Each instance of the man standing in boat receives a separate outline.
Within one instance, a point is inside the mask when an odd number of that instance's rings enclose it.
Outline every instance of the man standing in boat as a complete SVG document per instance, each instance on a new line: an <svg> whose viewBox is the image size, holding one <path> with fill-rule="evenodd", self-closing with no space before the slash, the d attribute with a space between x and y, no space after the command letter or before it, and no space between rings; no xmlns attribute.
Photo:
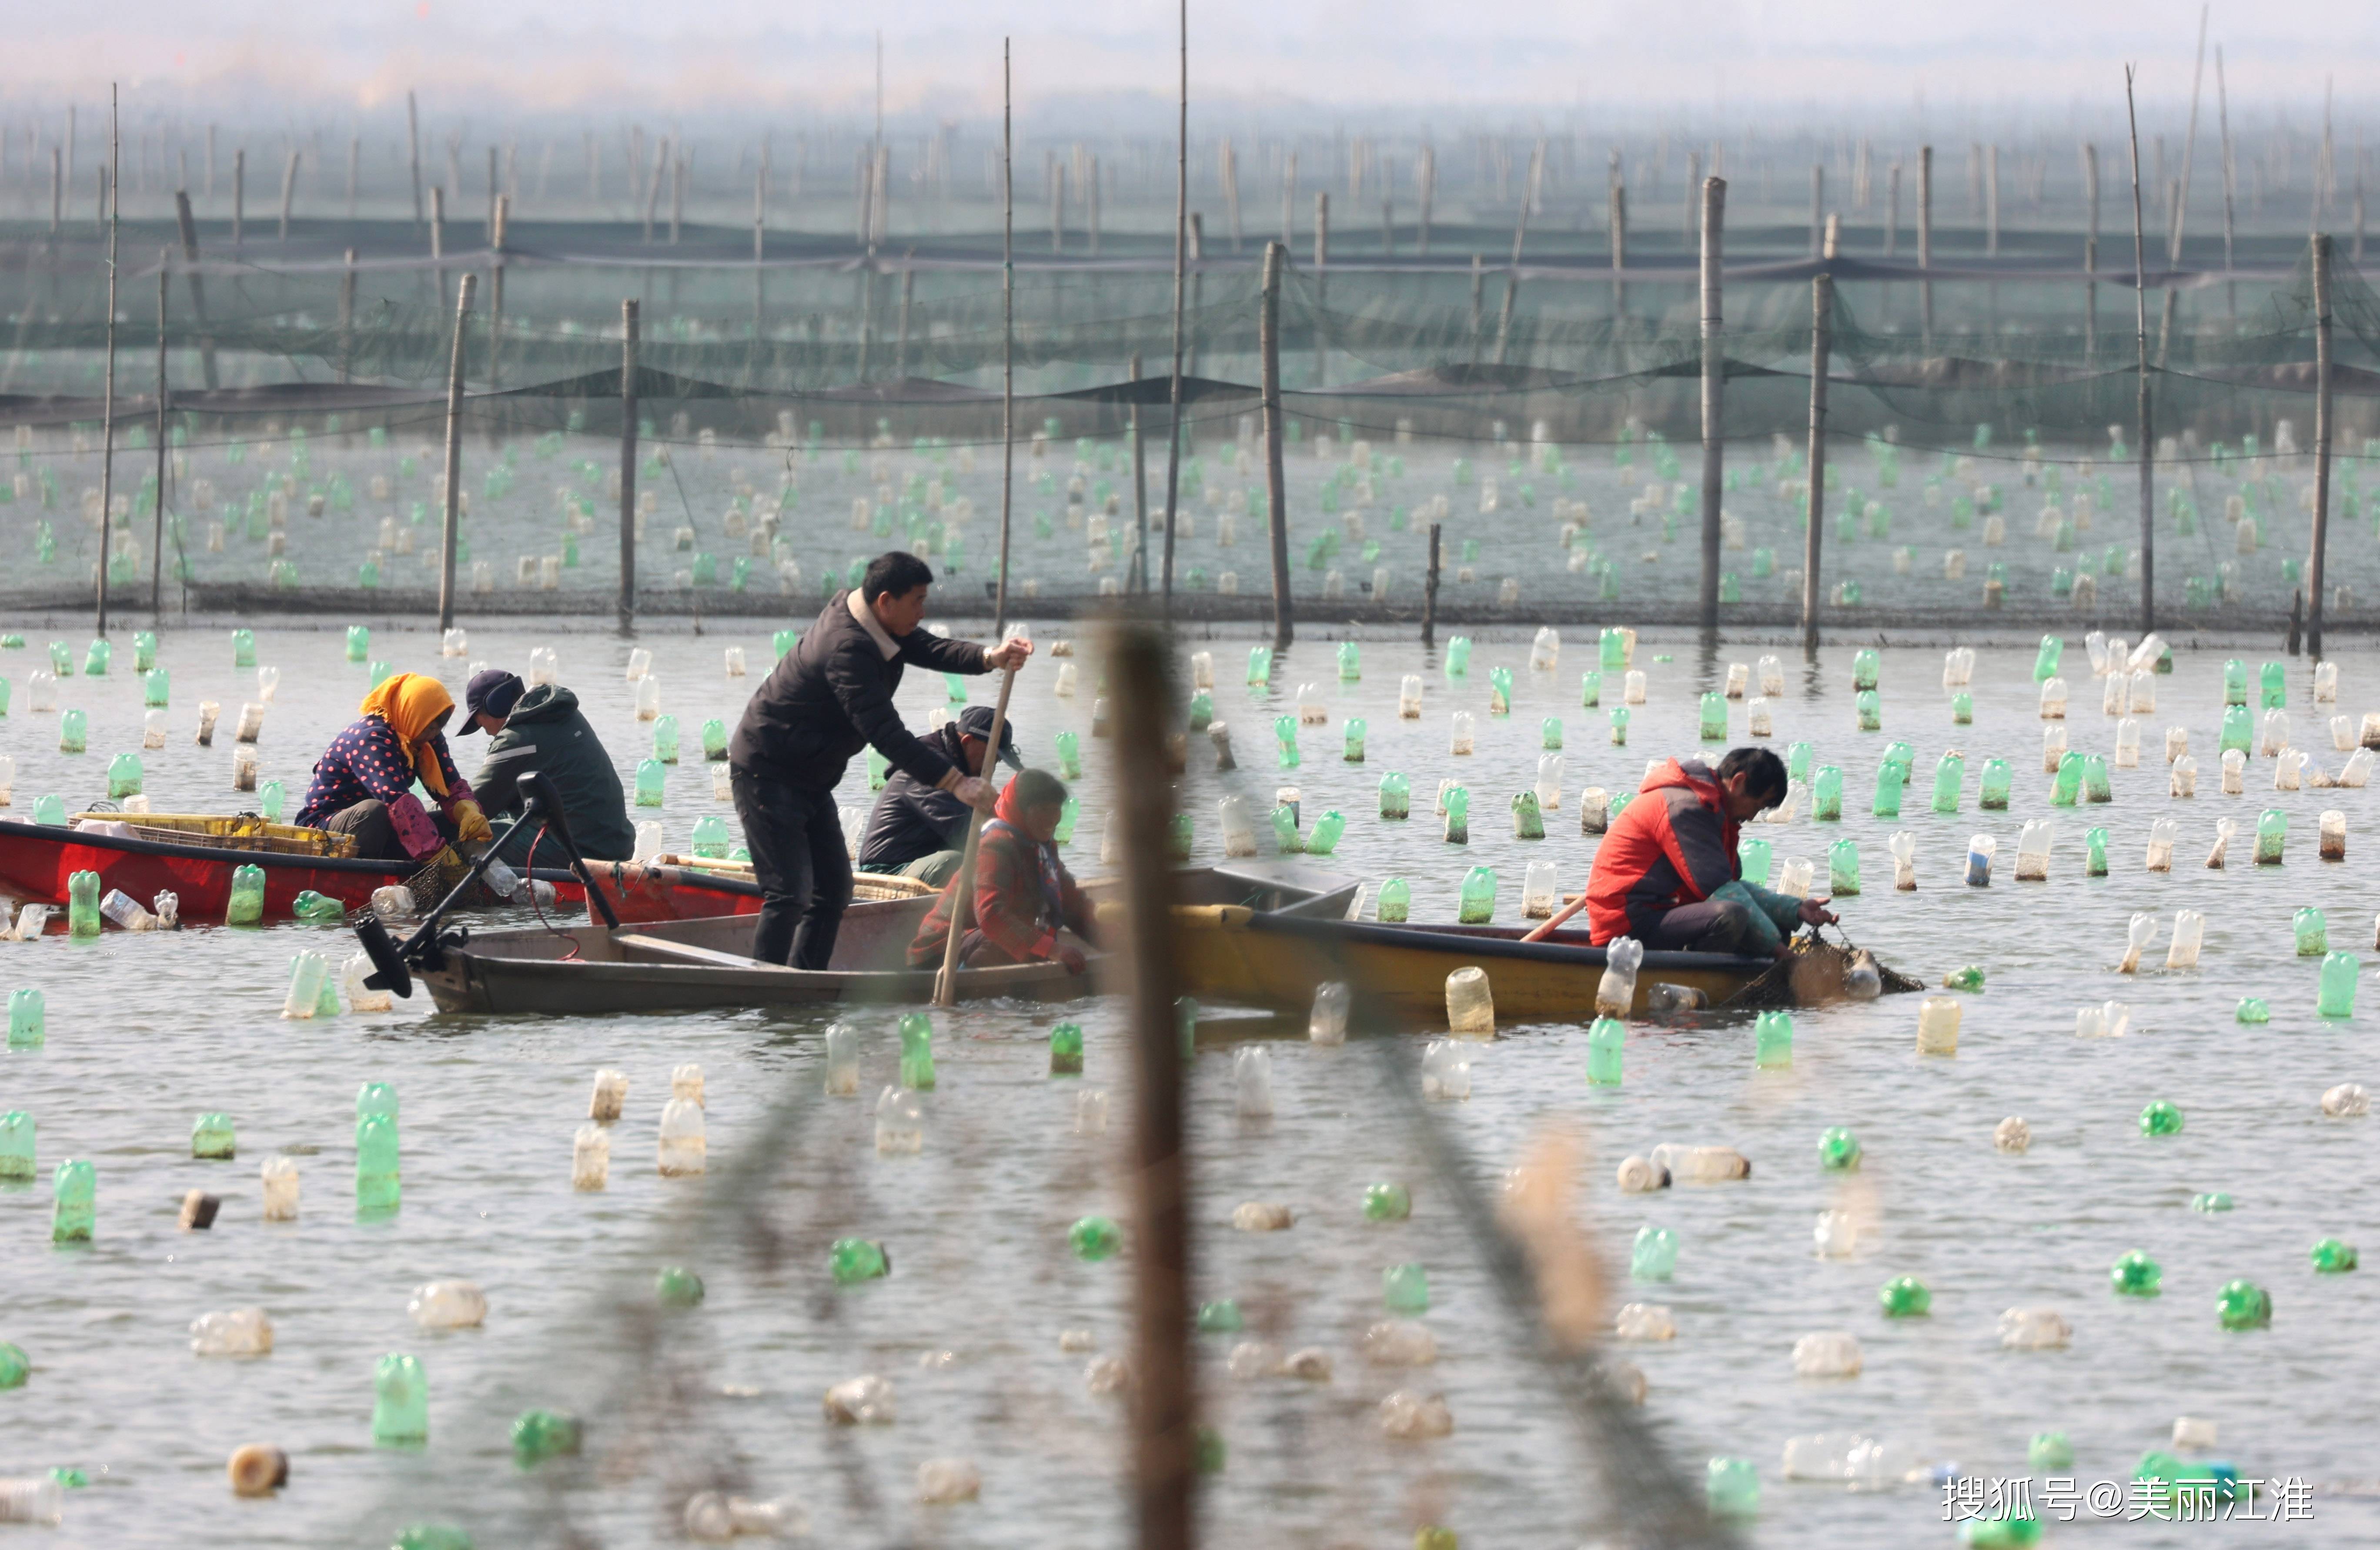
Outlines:
<svg viewBox="0 0 2380 1550"><path fill-rule="evenodd" d="M968 675L1021 666L1032 652L1030 643L1012 638L992 648L937 636L921 628L933 575L926 563L908 553L892 551L868 563L860 587L835 594L755 693L730 742L730 783L764 901L756 924L752 958L813 971L827 968L852 890L852 866L833 793L851 758L869 745L918 783L987 813L994 810L994 787L908 732L892 701L906 666Z"/></svg>
<svg viewBox="0 0 2380 1550"><path fill-rule="evenodd" d="M892 773L873 807L856 861L862 872L899 874L941 889L959 870L970 807L954 794L921 781L904 770ZM923 741L965 772L982 769L993 712L990 706L972 705ZM1014 722L1003 724L1000 759L1013 769L1024 769L1014 740Z"/></svg>
<svg viewBox="0 0 2380 1550"><path fill-rule="evenodd" d="M491 667L472 675L465 695L465 724L456 734L490 733L488 751L471 783L485 811L492 817L516 816L523 806L517 781L526 773L540 772L552 782L576 847L589 860L627 861L634 854L635 836L615 766L580 708L575 692L554 684L528 688L516 674ZM541 825L515 826L499 843L499 857L510 866L523 866ZM559 849L549 846L545 854L561 866Z"/></svg>
<svg viewBox="0 0 2380 1550"><path fill-rule="evenodd" d="M1638 793L1611 823L1593 860L1586 896L1591 941L1600 946L1625 935L1654 950L1784 956L1786 938L1801 926L1837 921L1819 901L1794 898L1742 878L1738 847L1740 826L1783 801L1789 782L1784 763L1767 748L1742 747L1729 751L1714 771L1703 759L1669 760L1644 780Z"/></svg>

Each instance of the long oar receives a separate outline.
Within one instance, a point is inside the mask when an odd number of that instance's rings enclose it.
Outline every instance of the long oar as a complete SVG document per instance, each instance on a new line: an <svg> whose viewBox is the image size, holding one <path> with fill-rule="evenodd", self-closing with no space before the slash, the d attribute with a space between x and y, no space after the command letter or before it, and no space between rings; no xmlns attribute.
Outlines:
<svg viewBox="0 0 2380 1550"><path fill-rule="evenodd" d="M1528 932L1520 939L1524 942L1536 942L1545 938L1585 907L1587 899L1584 890L1579 898L1566 905L1549 919Z"/></svg>
<svg viewBox="0 0 2380 1550"><path fill-rule="evenodd" d="M954 1006L961 938L973 916L973 885L983 818L980 808L971 808L952 909L943 962L936 981L932 1004L943 1007ZM1005 727L1006 710L1017 670L1013 667L1004 670L979 770L972 773L987 781L998 755Z"/></svg>

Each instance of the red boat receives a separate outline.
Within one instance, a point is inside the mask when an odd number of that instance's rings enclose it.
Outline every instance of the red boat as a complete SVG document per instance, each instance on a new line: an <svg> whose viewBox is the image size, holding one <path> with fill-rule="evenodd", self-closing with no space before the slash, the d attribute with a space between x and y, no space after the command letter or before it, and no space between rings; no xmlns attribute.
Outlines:
<svg viewBox="0 0 2380 1550"><path fill-rule="evenodd" d="M162 890L177 894L182 920L193 924L221 924L227 911L233 871L243 864L259 866L265 876L264 919L291 919L293 900L307 890L339 901L351 911L366 907L376 888L405 884L415 865L206 843L202 835L187 841L133 837L17 821L0 821L0 895L65 907L71 873L96 872L102 894L118 889L146 905ZM600 862L593 864L599 883L612 896L624 923L758 913L762 896L757 883L738 872L675 866ZM554 886L558 902L583 910L586 897L578 879L565 869L539 866L530 875ZM903 878L862 878L861 897L886 897L921 888Z"/></svg>

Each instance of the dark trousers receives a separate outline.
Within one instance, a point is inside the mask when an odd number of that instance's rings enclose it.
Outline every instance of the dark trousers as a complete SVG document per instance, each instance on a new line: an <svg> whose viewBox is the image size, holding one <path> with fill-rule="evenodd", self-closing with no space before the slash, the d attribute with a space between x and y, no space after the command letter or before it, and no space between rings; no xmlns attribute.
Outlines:
<svg viewBox="0 0 2380 1550"><path fill-rule="evenodd" d="M1749 952L1755 935L1749 908L1734 900L1704 901L1672 909L1648 924L1638 937L1648 949L1730 953Z"/></svg>
<svg viewBox="0 0 2380 1550"><path fill-rule="evenodd" d="M356 857L362 859L406 861L410 859L399 840L386 805L377 799L367 799L331 815L319 826L330 832L352 835L356 842Z"/></svg>
<svg viewBox="0 0 2380 1550"><path fill-rule="evenodd" d="M755 929L751 956L758 961L812 970L829 967L843 915L853 894L853 871L833 793L808 791L736 768L731 770L731 789L764 902Z"/></svg>

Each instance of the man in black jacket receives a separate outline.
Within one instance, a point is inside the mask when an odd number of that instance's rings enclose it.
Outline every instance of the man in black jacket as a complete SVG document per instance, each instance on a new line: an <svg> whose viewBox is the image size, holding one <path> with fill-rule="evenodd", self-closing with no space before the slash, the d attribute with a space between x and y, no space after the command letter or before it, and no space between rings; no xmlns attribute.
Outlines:
<svg viewBox="0 0 2380 1550"><path fill-rule="evenodd" d="M895 873L941 888L958 871L969 808L954 795L918 781L905 770L892 772L874 806L856 857L860 870L874 873ZM981 768L993 714L992 707L974 704L923 740L965 771ZM1014 723L1004 724L1000 759L1013 769L1024 768L1014 741Z"/></svg>
<svg viewBox="0 0 2380 1550"><path fill-rule="evenodd" d="M471 785L489 816L517 816L523 805L516 782L525 772L541 772L552 781L576 846L588 859L627 860L634 854L635 835L614 764L567 688L549 684L528 689L516 674L492 667L473 675L466 690L464 737L477 731L492 734L487 755ZM499 845L500 859L522 866L541 826L515 826ZM540 854L552 865L563 866L559 848L549 844Z"/></svg>
<svg viewBox="0 0 2380 1550"><path fill-rule="evenodd" d="M859 589L836 594L755 693L730 742L731 786L764 900L755 930L752 958L816 971L827 968L852 890L852 867L833 793L852 757L871 744L899 770L985 813L993 806L993 788L909 733L892 701L906 665L968 675L1021 666L1031 652L1030 643L1011 639L990 649L921 630L932 574L923 560L894 551L871 561Z"/></svg>

